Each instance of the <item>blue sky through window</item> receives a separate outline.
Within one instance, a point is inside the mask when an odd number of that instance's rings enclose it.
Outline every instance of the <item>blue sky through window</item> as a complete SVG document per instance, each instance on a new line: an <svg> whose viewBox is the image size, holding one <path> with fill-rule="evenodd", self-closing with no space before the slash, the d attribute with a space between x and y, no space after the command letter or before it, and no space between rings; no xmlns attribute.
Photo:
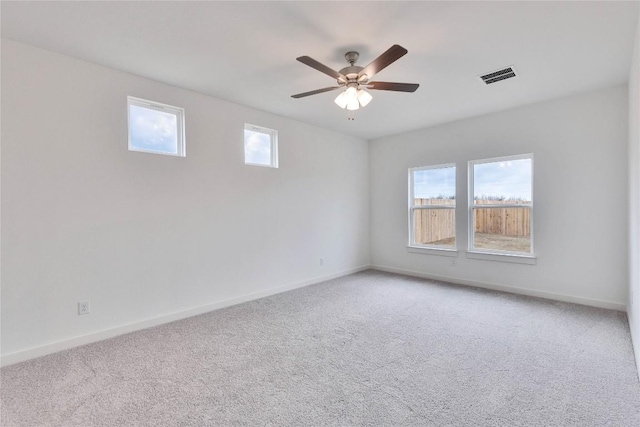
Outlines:
<svg viewBox="0 0 640 427"><path fill-rule="evenodd" d="M518 160L508 160L489 163L474 164L474 198L492 198L508 200L515 200L532 201L532 163L531 159L520 159Z"/></svg>
<svg viewBox="0 0 640 427"><path fill-rule="evenodd" d="M414 177L414 197L427 199L436 198L455 198L456 191L455 184L455 167L445 167L447 168L428 169L413 171Z"/></svg>
<svg viewBox="0 0 640 427"><path fill-rule="evenodd" d="M178 132L177 115L135 105L129 105L129 118L130 148L135 150L150 151L158 152L168 154L178 154Z"/></svg>
<svg viewBox="0 0 640 427"><path fill-rule="evenodd" d="M271 136L267 134L246 129L244 131L245 163L248 163L262 165L271 166Z"/></svg>
<svg viewBox="0 0 640 427"><path fill-rule="evenodd" d="M519 159L477 164L474 165L474 198L492 198L496 199L530 201L532 200L532 159ZM428 169L413 171L414 185L414 197L427 199L432 198L448 198L455 197L456 190L455 185L455 167L445 167L447 168Z"/></svg>

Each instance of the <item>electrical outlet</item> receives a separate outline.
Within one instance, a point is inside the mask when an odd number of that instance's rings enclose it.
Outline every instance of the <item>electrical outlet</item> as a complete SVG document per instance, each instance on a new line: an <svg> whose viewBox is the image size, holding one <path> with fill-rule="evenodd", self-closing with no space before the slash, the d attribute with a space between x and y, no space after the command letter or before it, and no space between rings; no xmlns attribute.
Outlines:
<svg viewBox="0 0 640 427"><path fill-rule="evenodd" d="M79 301L78 304L78 315L90 314L90 302L89 300L85 300L83 301Z"/></svg>
<svg viewBox="0 0 640 427"><path fill-rule="evenodd" d="M324 260L325 259L321 258L319 259L319 263L321 266L324 265Z"/></svg>
<svg viewBox="0 0 640 427"><path fill-rule="evenodd" d="M457 259L455 258L451 258L451 264L452 266L456 266L457 264Z"/></svg>

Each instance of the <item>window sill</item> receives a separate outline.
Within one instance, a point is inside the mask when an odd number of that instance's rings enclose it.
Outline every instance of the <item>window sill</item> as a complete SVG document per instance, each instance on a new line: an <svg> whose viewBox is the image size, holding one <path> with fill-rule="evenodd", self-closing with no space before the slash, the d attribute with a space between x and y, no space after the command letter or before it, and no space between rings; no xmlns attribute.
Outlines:
<svg viewBox="0 0 640 427"><path fill-rule="evenodd" d="M466 258L471 259L493 261L513 263L535 265L537 260L536 256L530 255L504 254L468 251L466 254Z"/></svg>
<svg viewBox="0 0 640 427"><path fill-rule="evenodd" d="M264 167L267 168L278 169L278 166L273 164L263 164L255 163L245 162L245 165L250 166Z"/></svg>
<svg viewBox="0 0 640 427"><path fill-rule="evenodd" d="M431 248L415 246L407 246L407 251L411 253L416 253L432 255L452 257L458 257L458 250L453 248L449 249L445 248Z"/></svg>

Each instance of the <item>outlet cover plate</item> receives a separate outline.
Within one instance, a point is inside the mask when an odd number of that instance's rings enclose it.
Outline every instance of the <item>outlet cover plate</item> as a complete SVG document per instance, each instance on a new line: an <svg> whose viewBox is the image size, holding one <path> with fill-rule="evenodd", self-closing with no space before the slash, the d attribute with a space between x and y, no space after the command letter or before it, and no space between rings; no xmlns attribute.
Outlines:
<svg viewBox="0 0 640 427"><path fill-rule="evenodd" d="M78 315L90 314L90 302L89 300L85 300L83 301L79 301L78 304Z"/></svg>

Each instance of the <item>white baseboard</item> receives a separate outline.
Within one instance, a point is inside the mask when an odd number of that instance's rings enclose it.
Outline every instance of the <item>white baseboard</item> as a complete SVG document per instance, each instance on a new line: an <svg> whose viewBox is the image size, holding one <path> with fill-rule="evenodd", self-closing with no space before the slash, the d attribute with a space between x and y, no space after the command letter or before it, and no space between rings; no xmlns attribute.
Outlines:
<svg viewBox="0 0 640 427"><path fill-rule="evenodd" d="M371 269L415 277L429 279L469 286L518 294L541 298L584 305L626 312L626 304L600 300L573 296L510 286L501 284L482 282L452 277L436 275L422 272L401 269L379 265L372 265Z"/></svg>
<svg viewBox="0 0 640 427"><path fill-rule="evenodd" d="M172 313L137 322L127 324L83 335L4 355L0 359L0 366L6 366L39 357L87 344L155 326L194 316L227 307L307 286L355 273L369 269L371 267L367 265L313 278L287 285L247 294L237 297L216 302Z"/></svg>
<svg viewBox="0 0 640 427"><path fill-rule="evenodd" d="M512 293L578 304L621 311L628 311L625 304L540 291L498 284L476 281L395 268L379 265L367 265L313 278L287 285L247 294L241 296L172 313L80 336L4 355L0 359L0 366L6 366L50 354L132 332L190 317L261 298L314 284L370 269L410 276ZM640 343L634 343L637 365L640 370Z"/></svg>

